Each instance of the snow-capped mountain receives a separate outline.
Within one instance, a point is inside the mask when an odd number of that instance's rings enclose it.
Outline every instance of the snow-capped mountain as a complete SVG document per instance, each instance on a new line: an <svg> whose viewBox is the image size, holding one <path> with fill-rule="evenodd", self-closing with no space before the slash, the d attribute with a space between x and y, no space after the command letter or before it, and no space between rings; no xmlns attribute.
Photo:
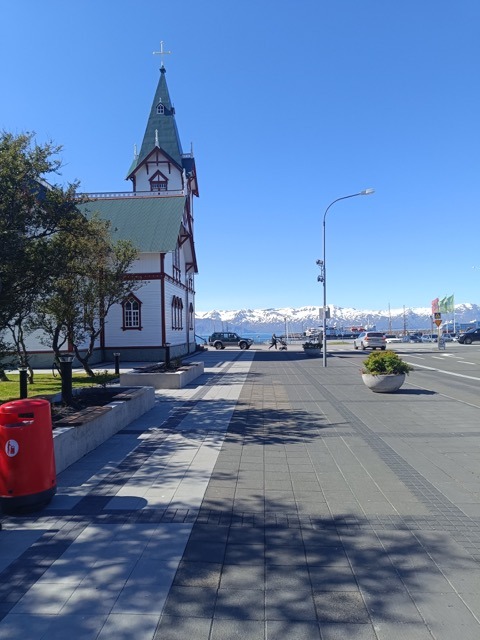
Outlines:
<svg viewBox="0 0 480 640"><path fill-rule="evenodd" d="M262 309L224 310L216 310L196 313L196 334L206 335L214 331L225 330L255 332L277 332L285 330L286 324L289 332L302 332L309 328L313 328L322 326L321 306L308 306L297 308ZM330 306L330 316L327 327L348 330L352 327L374 328L384 331L399 331L431 328L431 308L427 307L380 310L363 310ZM442 320L452 322L454 318L457 325L472 323L480 319L480 306L472 303L455 304L455 313L442 314Z"/></svg>

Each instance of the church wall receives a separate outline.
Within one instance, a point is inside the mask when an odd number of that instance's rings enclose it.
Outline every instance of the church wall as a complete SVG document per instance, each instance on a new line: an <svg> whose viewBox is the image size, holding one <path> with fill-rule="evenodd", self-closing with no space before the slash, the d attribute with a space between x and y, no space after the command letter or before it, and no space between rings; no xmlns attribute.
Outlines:
<svg viewBox="0 0 480 640"><path fill-rule="evenodd" d="M123 322L121 305L114 305L110 310L107 319L105 334L105 344L106 348L128 346L132 347L145 346L158 346L162 345L161 330L161 291L160 280L149 280L142 283L142 287L132 293L141 301L141 330L135 329L122 330Z"/></svg>
<svg viewBox="0 0 480 640"><path fill-rule="evenodd" d="M158 253L141 253L137 260L133 264L129 271L132 273L145 273L160 272L160 257Z"/></svg>
<svg viewBox="0 0 480 640"><path fill-rule="evenodd" d="M165 306L166 328L167 341L174 345L186 343L187 339L188 315L186 305L186 293L184 288L167 281L165 285ZM184 306L182 316L182 329L172 329L172 298L175 296L181 298Z"/></svg>

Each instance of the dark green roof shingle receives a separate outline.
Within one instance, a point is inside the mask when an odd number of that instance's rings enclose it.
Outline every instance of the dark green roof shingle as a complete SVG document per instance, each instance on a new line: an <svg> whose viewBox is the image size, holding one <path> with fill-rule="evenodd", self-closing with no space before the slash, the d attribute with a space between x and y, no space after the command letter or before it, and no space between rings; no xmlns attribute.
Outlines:
<svg viewBox="0 0 480 640"><path fill-rule="evenodd" d="M175 250L182 222L186 200L186 196L177 196L167 197L163 196L145 197L132 196L124 198L110 198L100 199L79 205L80 211L86 215L93 215L96 211L100 217L111 222L113 239L129 240L142 252L155 252L166 253Z"/></svg>

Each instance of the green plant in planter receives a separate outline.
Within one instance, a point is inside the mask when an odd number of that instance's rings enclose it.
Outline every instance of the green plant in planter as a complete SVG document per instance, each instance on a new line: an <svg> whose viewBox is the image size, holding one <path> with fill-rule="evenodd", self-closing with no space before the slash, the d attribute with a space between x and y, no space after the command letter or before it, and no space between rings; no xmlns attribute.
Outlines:
<svg viewBox="0 0 480 640"><path fill-rule="evenodd" d="M310 342L308 341L302 345L303 347L303 349L321 349L322 347L322 342Z"/></svg>
<svg viewBox="0 0 480 640"><path fill-rule="evenodd" d="M392 351L382 351L378 352L374 351L363 361L363 366L362 373L374 375L392 375L407 374L414 369L412 366L400 358L396 352Z"/></svg>

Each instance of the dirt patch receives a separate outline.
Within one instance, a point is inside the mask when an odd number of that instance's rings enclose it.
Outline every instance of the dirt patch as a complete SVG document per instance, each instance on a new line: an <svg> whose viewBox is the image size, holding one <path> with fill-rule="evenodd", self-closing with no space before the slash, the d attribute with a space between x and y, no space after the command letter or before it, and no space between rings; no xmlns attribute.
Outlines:
<svg viewBox="0 0 480 640"><path fill-rule="evenodd" d="M51 405L52 415L52 424L55 429L57 423L63 422L67 419L71 418L83 411L97 407L102 407L110 403L120 392L126 390L117 388L106 388L96 389L84 389L82 392L73 396L72 404L68 406L60 403Z"/></svg>
<svg viewBox="0 0 480 640"><path fill-rule="evenodd" d="M150 365L135 368L132 370L136 373L154 373L175 372L184 365L181 360L177 358L173 358L168 364L161 362Z"/></svg>

